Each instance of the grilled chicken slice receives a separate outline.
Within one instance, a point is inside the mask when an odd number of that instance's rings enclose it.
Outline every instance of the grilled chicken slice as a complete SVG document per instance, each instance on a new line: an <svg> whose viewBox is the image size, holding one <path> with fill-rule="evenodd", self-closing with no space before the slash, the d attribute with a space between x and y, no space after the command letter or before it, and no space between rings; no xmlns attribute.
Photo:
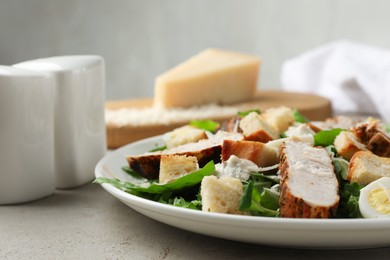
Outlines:
<svg viewBox="0 0 390 260"><path fill-rule="evenodd" d="M390 137L385 134L379 131L377 133L372 136L367 145L367 147L370 151L379 156L384 157L390 157Z"/></svg>
<svg viewBox="0 0 390 260"><path fill-rule="evenodd" d="M339 186L331 159L324 148L320 147L313 147L301 142L288 141L281 146L280 157L281 160L279 169L281 177L280 212L281 217L300 218L325 218L334 217L340 200L339 193Z"/></svg>
<svg viewBox="0 0 390 260"><path fill-rule="evenodd" d="M354 127L351 131L354 135L361 139L362 143L368 147L366 148L378 156L385 157L390 157L390 137L383 132L383 128L379 126L379 122L371 119Z"/></svg>
<svg viewBox="0 0 390 260"><path fill-rule="evenodd" d="M189 143L162 151L147 153L141 155L129 156L126 158L130 168L138 173L142 176L149 179L157 179L159 176L159 172L161 155L170 155L174 154L179 155L195 156L197 159L200 167L202 167L210 161L212 160L218 164L221 160L221 155L222 145L224 140L241 140L244 138L242 134L238 133L230 133L223 131L219 131L217 134L207 139L193 143Z"/></svg>
<svg viewBox="0 0 390 260"><path fill-rule="evenodd" d="M380 131L378 126L378 122L374 120L368 120L365 122L363 122L356 125L355 127L351 128L351 132L364 144L367 144L374 135Z"/></svg>

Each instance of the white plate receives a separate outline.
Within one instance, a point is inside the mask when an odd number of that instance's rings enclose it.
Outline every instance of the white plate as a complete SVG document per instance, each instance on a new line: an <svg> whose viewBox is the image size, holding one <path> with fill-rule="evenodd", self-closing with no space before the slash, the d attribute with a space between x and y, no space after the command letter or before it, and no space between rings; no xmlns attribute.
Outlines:
<svg viewBox="0 0 390 260"><path fill-rule="evenodd" d="M298 219L257 217L210 213L171 206L148 200L126 193L108 184L102 184L104 189L130 207L142 214L158 221L186 230L202 234L226 239L259 244L286 247L315 248L360 248L390 246L390 219ZM122 171L121 167L126 166L126 156L143 153L162 143L161 137L154 137L130 144L112 152L99 161L95 169L95 177L108 177L131 181L131 177Z"/></svg>

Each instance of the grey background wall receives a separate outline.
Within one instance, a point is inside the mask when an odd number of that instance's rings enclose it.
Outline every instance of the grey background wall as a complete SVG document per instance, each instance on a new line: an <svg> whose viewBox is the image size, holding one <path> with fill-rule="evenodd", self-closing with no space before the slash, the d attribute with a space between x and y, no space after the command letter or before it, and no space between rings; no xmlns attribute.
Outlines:
<svg viewBox="0 0 390 260"><path fill-rule="evenodd" d="M390 1L384 0L199 0L188 1L184 0L44 0L0 0L0 64L9 65L26 60L57 55L84 54L95 54L103 56L106 60L107 78L107 99L121 99L153 96L153 84L156 76L202 50L209 47L218 47L260 55L263 60L259 89L280 88L280 70L282 62L305 51L335 40L347 39L390 49Z"/></svg>

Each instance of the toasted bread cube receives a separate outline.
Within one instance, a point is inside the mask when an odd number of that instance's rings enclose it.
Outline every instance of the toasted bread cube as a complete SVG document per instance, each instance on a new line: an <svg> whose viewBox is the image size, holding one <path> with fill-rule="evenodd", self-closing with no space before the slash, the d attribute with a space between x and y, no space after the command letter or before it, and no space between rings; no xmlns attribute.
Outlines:
<svg viewBox="0 0 390 260"><path fill-rule="evenodd" d="M170 148L177 147L177 146L189 143L196 142L200 140L207 139L207 136L205 131L201 129L197 128L187 125L185 125L165 134L164 136L164 140L166 144L168 149Z"/></svg>
<svg viewBox="0 0 390 260"><path fill-rule="evenodd" d="M246 140L253 141L257 141L266 143L267 142L279 138L280 133L269 124L255 112L251 112L243 118L241 120L239 124L240 129L242 130Z"/></svg>
<svg viewBox="0 0 390 260"><path fill-rule="evenodd" d="M211 212L223 213L236 214L243 214L239 210L240 201L243 195L243 186L240 180L236 178L230 177L224 177L219 179L215 176L207 176L203 178L201 185L202 211Z"/></svg>
<svg viewBox="0 0 390 260"><path fill-rule="evenodd" d="M338 154L345 158L345 159L350 160L355 153L359 151L362 151L367 150L364 144L360 143L356 137L352 132L344 131L342 131L335 139L334 144Z"/></svg>
<svg viewBox="0 0 390 260"><path fill-rule="evenodd" d="M390 177L390 158L380 157L376 155L369 151L360 151L355 153L350 162L348 174L348 179L351 183L355 182L361 185L366 185L382 177Z"/></svg>
<svg viewBox="0 0 390 260"><path fill-rule="evenodd" d="M235 155L239 158L249 160L253 162L258 166L262 167L271 166L277 164L278 162L277 150L267 146L261 142L247 141L226 140L225 139L223 143L221 157L222 161L227 161L231 155Z"/></svg>
<svg viewBox="0 0 390 260"><path fill-rule="evenodd" d="M169 183L183 176L191 173L199 169L197 159L195 156L175 155L161 155L160 165L159 178L159 183Z"/></svg>
<svg viewBox="0 0 390 260"><path fill-rule="evenodd" d="M280 132L283 132L287 130L289 126L293 125L295 121L292 109L287 107L282 106L280 107L274 108L270 108L264 111L261 115L264 120L270 125L276 129Z"/></svg>

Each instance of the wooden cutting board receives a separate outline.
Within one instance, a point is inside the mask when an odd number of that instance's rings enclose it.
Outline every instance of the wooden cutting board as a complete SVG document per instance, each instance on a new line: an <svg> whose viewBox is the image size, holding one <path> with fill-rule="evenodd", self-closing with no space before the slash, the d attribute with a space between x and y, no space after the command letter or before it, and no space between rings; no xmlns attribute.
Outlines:
<svg viewBox="0 0 390 260"><path fill-rule="evenodd" d="M263 90L258 92L253 100L247 102L234 105L239 108L240 112L250 109L260 109L260 111L273 107L284 106L298 109L305 116L312 120L323 120L332 116L331 102L323 97L310 94L297 93L280 91L269 91ZM107 145L109 149L114 149L135 141L149 137L163 134L176 128L189 123L189 120L168 124L158 124L139 126L134 126L128 125L120 126L106 123ZM124 108L139 108L150 107L154 104L152 98L142 99L120 100L106 102L106 109L114 110ZM222 121L232 117L222 117L216 116L210 119L218 121Z"/></svg>

